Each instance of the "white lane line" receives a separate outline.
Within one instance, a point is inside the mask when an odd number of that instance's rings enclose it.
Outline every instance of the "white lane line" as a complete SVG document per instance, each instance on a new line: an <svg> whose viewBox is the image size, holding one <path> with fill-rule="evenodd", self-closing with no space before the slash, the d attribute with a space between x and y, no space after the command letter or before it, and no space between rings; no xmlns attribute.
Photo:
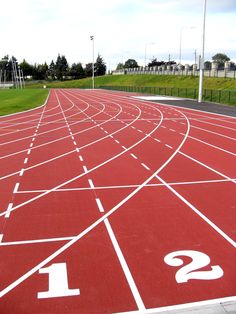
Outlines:
<svg viewBox="0 0 236 314"><path fill-rule="evenodd" d="M0 234L0 245L2 243L3 235L4 234Z"/></svg>
<svg viewBox="0 0 236 314"><path fill-rule="evenodd" d="M31 149L33 147L33 143L31 143L30 146Z"/></svg>
<svg viewBox="0 0 236 314"><path fill-rule="evenodd" d="M177 131L173 129L169 129L171 130L170 131L175 132Z"/></svg>
<svg viewBox="0 0 236 314"><path fill-rule="evenodd" d="M87 173L88 171L86 166L83 166L84 172Z"/></svg>
<svg viewBox="0 0 236 314"><path fill-rule="evenodd" d="M74 236L70 237L68 237L52 238L45 239L31 240L20 241L6 242L0 242L0 247L3 246L23 245L28 244L35 244L42 243L53 242L62 241L66 241L74 239Z"/></svg>
<svg viewBox="0 0 236 314"><path fill-rule="evenodd" d="M181 195L172 187L166 182L157 174L156 173L156 178L160 181L173 193L190 208L207 223L218 233L232 245L236 248L236 242L232 239L225 233L215 224L203 214L193 205L188 201Z"/></svg>
<svg viewBox="0 0 236 314"><path fill-rule="evenodd" d="M125 275L130 288L136 303L139 310L139 311L143 311L146 309L139 292L137 288L136 284L130 270L123 254L116 238L108 219L103 220L110 238L113 246L118 258L122 268Z"/></svg>
<svg viewBox="0 0 236 314"><path fill-rule="evenodd" d="M165 146L171 149L173 149L173 147L167 144L165 144Z"/></svg>
<svg viewBox="0 0 236 314"><path fill-rule="evenodd" d="M73 142L75 140L73 135L72 138Z"/></svg>
<svg viewBox="0 0 236 314"><path fill-rule="evenodd" d="M76 147L77 145L77 143L75 141L73 142Z"/></svg>
<svg viewBox="0 0 236 314"><path fill-rule="evenodd" d="M81 162L83 162L83 158L80 154L79 158Z"/></svg>
<svg viewBox="0 0 236 314"><path fill-rule="evenodd" d="M21 169L19 176L23 176L24 170L25 169Z"/></svg>
<svg viewBox="0 0 236 314"><path fill-rule="evenodd" d="M101 213L104 212L105 212L102 204L99 198L97 198L95 199L99 210Z"/></svg>
<svg viewBox="0 0 236 314"><path fill-rule="evenodd" d="M145 169L150 170L150 169L146 164L142 163L141 164Z"/></svg>
<svg viewBox="0 0 236 314"><path fill-rule="evenodd" d="M128 149L126 147L122 145L121 147L125 150Z"/></svg>
<svg viewBox="0 0 236 314"><path fill-rule="evenodd" d="M17 192L19 188L20 183L16 183L15 187L14 188L13 194L14 192L14 194L17 193Z"/></svg>
<svg viewBox="0 0 236 314"><path fill-rule="evenodd" d="M130 288L134 298L139 310L145 310L145 307L138 290L133 277L119 245L108 219L104 219L104 223L111 241L120 263L123 271L125 275ZM102 204L100 199L96 197L96 202L100 212L102 213L105 212Z"/></svg>
<svg viewBox="0 0 236 314"><path fill-rule="evenodd" d="M154 139L154 140L160 143L161 141L159 139L155 138Z"/></svg>
<svg viewBox="0 0 236 314"><path fill-rule="evenodd" d="M31 151L31 150L30 148L27 152L27 155L30 155Z"/></svg>
<svg viewBox="0 0 236 314"><path fill-rule="evenodd" d="M114 141L119 144L121 143L117 140Z"/></svg>
<svg viewBox="0 0 236 314"><path fill-rule="evenodd" d="M28 158L25 158L24 163L25 165L28 161Z"/></svg>
<svg viewBox="0 0 236 314"><path fill-rule="evenodd" d="M79 152L80 152L80 150L77 146L76 151Z"/></svg>
<svg viewBox="0 0 236 314"><path fill-rule="evenodd" d="M130 154L134 159L138 159L138 157L132 153Z"/></svg>
<svg viewBox="0 0 236 314"><path fill-rule="evenodd" d="M195 162L196 163L197 163L204 167L221 176L222 177L223 177L234 183L236 183L236 180L227 176L211 167L207 165L192 157L180 151L179 150L179 154L180 154Z"/></svg>
<svg viewBox="0 0 236 314"><path fill-rule="evenodd" d="M88 182L91 188L94 189L95 189L95 187L92 180L90 179L88 179Z"/></svg>
<svg viewBox="0 0 236 314"><path fill-rule="evenodd" d="M36 138L34 137L32 140L32 142L34 142Z"/></svg>
<svg viewBox="0 0 236 314"><path fill-rule="evenodd" d="M10 216L11 210L13 206L13 203L9 203L5 216L5 218L9 218Z"/></svg>

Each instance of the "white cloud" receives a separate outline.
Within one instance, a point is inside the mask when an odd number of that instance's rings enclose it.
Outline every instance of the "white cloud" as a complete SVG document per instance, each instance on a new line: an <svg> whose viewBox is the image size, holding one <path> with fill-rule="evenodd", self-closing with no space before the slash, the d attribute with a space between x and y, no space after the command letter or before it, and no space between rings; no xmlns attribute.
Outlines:
<svg viewBox="0 0 236 314"><path fill-rule="evenodd" d="M90 62L92 58L92 46L89 37L93 33L95 37L95 51L100 53L109 66L114 67L119 62L124 61L128 58L134 58L143 64L146 46L147 59L154 57L167 60L169 53L173 59L179 59L180 31L184 26L182 34L182 59L191 62L194 58L194 50L200 53L201 38L202 12L203 0L82 0L12 0L10 5L6 2L1 3L0 20L0 36L1 40L0 57L6 54L15 55L20 61L24 58L31 63L49 62L56 59L58 53L65 55L70 63L80 61L84 63ZM236 60L235 30L236 10L236 0L217 1L213 0L207 0L206 56L209 60L215 52L223 52ZM197 27L189 30L190 26Z"/></svg>

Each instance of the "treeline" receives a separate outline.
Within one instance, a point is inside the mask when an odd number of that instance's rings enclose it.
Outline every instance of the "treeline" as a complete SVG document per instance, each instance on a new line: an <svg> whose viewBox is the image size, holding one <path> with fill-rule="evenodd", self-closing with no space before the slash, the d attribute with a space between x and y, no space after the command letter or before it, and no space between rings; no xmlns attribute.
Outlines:
<svg viewBox="0 0 236 314"><path fill-rule="evenodd" d="M79 79L92 76L92 63L87 64L83 67L82 63L74 63L70 66L65 56L59 54L55 62L53 59L49 65L46 62L42 64L35 64L33 65L29 63L24 59L21 63L18 63L16 58L14 57L9 58L9 56L6 56L0 60L0 68L1 74L4 78L5 81L12 81L13 65L14 61L19 69L19 73L23 74L24 79L43 80L60 80L75 79ZM99 54L94 65L94 76L101 76L106 74L106 65L102 57Z"/></svg>

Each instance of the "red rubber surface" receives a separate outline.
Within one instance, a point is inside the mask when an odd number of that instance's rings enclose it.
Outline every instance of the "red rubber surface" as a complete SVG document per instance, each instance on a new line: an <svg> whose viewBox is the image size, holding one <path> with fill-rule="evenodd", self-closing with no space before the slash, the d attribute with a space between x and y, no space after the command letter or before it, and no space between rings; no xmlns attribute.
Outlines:
<svg viewBox="0 0 236 314"><path fill-rule="evenodd" d="M0 313L110 313L129 312L150 313L167 309L180 309L193 302L209 304L226 300L236 300L236 227L236 165L235 160L236 122L235 118L137 100L124 93L95 90L52 90L46 105L31 111L0 118L0 290ZM166 256L173 252L175 266L168 264ZM59 274L51 270L55 265L61 266ZM194 260L195 264L191 270L184 267ZM201 264L202 252L209 260ZM47 297L40 298L40 292L48 292ZM194 251L196 257L192 258L189 254ZM63 296L62 290L70 295Z"/></svg>

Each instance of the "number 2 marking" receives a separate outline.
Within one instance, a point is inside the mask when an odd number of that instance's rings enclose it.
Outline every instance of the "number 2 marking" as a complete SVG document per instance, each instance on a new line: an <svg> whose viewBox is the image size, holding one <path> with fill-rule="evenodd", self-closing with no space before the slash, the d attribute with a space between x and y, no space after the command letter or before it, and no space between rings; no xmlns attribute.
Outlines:
<svg viewBox="0 0 236 314"><path fill-rule="evenodd" d="M202 252L190 250L181 250L183 251L178 251L167 254L164 259L165 263L171 266L177 267L183 265L184 261L179 257L186 256L192 258L192 262L185 266L184 266L177 271L175 276L177 283L182 283L186 282L191 279L204 280L212 280L217 279L222 277L224 273L221 267L217 265L215 266L211 266L211 270L207 271L196 271L210 264L210 257Z"/></svg>

